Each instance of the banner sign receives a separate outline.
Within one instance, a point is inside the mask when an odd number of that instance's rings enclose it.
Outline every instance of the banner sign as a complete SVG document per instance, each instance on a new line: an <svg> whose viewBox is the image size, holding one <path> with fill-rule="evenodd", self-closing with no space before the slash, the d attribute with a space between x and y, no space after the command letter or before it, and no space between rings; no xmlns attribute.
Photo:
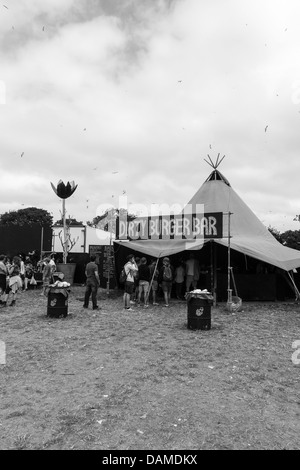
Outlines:
<svg viewBox="0 0 300 470"><path fill-rule="evenodd" d="M133 220L128 220L128 218L121 217L117 220L116 229L116 239L121 240L166 240L173 239L177 240L182 239L211 239L223 237L223 212L216 212L214 213L194 214L164 215L144 217L138 217Z"/></svg>

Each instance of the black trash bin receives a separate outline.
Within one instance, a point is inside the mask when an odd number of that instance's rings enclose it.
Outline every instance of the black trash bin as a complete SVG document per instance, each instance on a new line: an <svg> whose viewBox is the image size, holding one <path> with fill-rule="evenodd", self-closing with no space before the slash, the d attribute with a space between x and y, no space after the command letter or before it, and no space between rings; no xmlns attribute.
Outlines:
<svg viewBox="0 0 300 470"><path fill-rule="evenodd" d="M50 287L48 295L47 316L57 318L62 317L66 317L68 314L68 302L69 288L64 288Z"/></svg>
<svg viewBox="0 0 300 470"><path fill-rule="evenodd" d="M191 292L186 294L187 304L187 328L197 330L195 329L207 330L211 330L211 306L213 302L213 298L212 294L208 293L195 293Z"/></svg>

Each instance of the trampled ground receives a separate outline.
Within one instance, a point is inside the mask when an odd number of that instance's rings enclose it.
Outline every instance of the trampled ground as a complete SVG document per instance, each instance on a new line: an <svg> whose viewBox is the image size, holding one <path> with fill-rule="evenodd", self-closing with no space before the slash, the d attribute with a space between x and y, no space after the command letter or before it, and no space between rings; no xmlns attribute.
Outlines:
<svg viewBox="0 0 300 470"><path fill-rule="evenodd" d="M174 301L169 309L161 307L138 308L126 313L122 308L122 296L114 294L107 297L104 290L99 296L102 311L83 310L82 305L84 287L77 286L72 288L69 299L69 314L67 318L55 319L47 317L47 299L40 296L39 290L21 294L15 307L0 310L1 340L6 342L6 365L0 365L0 387L1 399L0 422L0 449L61 449L138 450L261 449L299 449L300 421L299 365L292 363L293 342L300 339L300 304L293 303L243 304L242 311L233 315L227 312L223 304L212 309L212 327L210 331L187 330L187 307L185 302Z"/></svg>

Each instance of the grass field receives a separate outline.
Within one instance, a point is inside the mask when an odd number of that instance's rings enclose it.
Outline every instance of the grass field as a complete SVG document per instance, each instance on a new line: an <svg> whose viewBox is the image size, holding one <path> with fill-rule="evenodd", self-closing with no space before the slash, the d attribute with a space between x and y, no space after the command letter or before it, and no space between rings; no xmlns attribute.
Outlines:
<svg viewBox="0 0 300 470"><path fill-rule="evenodd" d="M69 316L58 319L47 317L47 299L37 290L20 293L16 307L0 308L1 339L6 344L6 364L0 365L1 397L0 424L0 449L74 449L123 450L278 449L298 449L300 430L300 401L299 384L300 366L292 362L293 342L300 339L300 305L294 302L278 303L247 303L234 315L227 312L223 303L212 308L212 328L208 331L187 329L187 306L185 302L173 301L169 310L161 306L145 309L136 307L131 312L122 310L122 293L112 293L108 298L104 290L99 293L100 311L82 310L84 287L74 286L69 297Z"/></svg>

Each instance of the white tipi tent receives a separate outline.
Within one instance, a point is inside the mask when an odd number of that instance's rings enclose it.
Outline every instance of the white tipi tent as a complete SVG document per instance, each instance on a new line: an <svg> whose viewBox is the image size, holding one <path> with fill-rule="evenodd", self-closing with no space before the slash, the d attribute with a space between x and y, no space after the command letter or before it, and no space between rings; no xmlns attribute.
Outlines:
<svg viewBox="0 0 300 470"><path fill-rule="evenodd" d="M262 261L280 268L287 271L300 267L300 251L286 247L279 243L275 238L232 188L226 178L215 168L204 183L191 199L188 203L192 205L199 204L204 204L205 212L223 212L223 238L215 239L214 242L228 247L228 217L230 212L230 247L235 250Z"/></svg>
<svg viewBox="0 0 300 470"><path fill-rule="evenodd" d="M213 242L228 247L229 240L228 235L228 217L230 212L230 248L249 256L267 263L287 271L300 267L300 251L286 247L279 243L275 238L252 211L243 201L233 189L228 181L216 168L218 165L212 165L214 169L206 180L188 203L190 205L196 208L196 204L204 204L204 213L219 212L223 212L223 238L216 238ZM187 250L200 250L209 240L198 239L194 240L156 240L116 241L116 243L126 246L130 249L159 258Z"/></svg>

